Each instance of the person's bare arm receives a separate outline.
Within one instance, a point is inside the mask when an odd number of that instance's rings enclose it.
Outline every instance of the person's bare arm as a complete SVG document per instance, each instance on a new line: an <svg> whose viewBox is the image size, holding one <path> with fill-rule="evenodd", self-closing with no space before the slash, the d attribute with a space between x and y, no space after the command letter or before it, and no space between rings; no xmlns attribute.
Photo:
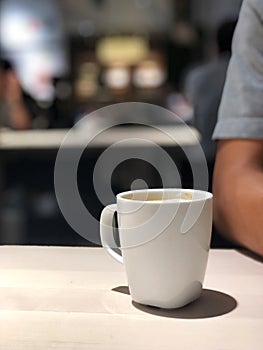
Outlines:
<svg viewBox="0 0 263 350"><path fill-rule="evenodd" d="M20 130L27 129L31 127L31 120L29 112L27 109L23 99L22 90L16 74L12 72L8 72L6 77L7 81L5 95L6 93L6 101L9 109L9 113L10 121L9 119L10 126L14 129Z"/></svg>
<svg viewBox="0 0 263 350"><path fill-rule="evenodd" d="M214 201L214 221L221 234L258 254L263 256L263 140L250 140L234 139L232 140L222 140L218 142L218 150L216 160L213 183Z"/></svg>
<svg viewBox="0 0 263 350"><path fill-rule="evenodd" d="M30 116L23 102L18 100L16 101L11 101L13 102L8 104L9 110L10 122L9 120L10 125L13 129L20 130L28 129L31 127L31 123Z"/></svg>

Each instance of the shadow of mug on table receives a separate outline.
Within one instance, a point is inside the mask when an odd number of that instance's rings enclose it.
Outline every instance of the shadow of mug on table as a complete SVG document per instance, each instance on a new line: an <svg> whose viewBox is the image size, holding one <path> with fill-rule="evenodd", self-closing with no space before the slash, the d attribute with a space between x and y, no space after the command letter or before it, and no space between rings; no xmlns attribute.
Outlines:
<svg viewBox="0 0 263 350"><path fill-rule="evenodd" d="M228 313L232 311L236 308L238 304L236 300L231 296L225 293L214 290L208 289L203 289L202 293L200 298L189 304L181 308L173 309L163 309L151 306L143 305L132 301L133 306L138 309L144 312L155 315L163 317L185 319L198 319L215 317L223 315ZM129 295L129 290L128 286L119 286L111 290L113 291Z"/></svg>

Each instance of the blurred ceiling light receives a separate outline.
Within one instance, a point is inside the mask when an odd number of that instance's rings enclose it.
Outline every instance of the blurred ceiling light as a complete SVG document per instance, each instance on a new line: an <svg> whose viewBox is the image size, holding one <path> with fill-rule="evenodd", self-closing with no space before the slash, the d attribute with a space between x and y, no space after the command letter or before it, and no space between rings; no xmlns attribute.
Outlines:
<svg viewBox="0 0 263 350"><path fill-rule="evenodd" d="M15 66L24 90L38 100L45 101L51 101L54 97L54 90L52 86L52 76L56 77L66 74L68 70L68 61L66 44L61 15L55 0L35 1L37 0L1 0L0 23L1 23L0 48L8 58L12 61Z"/></svg>
<svg viewBox="0 0 263 350"><path fill-rule="evenodd" d="M130 72L128 68L124 66L118 65L114 66L113 66L106 69L103 76L103 79L107 87L111 89L116 89L118 90L127 88L130 82Z"/></svg>
<svg viewBox="0 0 263 350"><path fill-rule="evenodd" d="M21 14L9 14L2 19L2 36L1 43L4 49L9 50L24 49L22 48L27 47L33 43L31 42L36 42L38 35L38 30L32 30L30 23L26 19L26 17L21 16Z"/></svg>
<svg viewBox="0 0 263 350"><path fill-rule="evenodd" d="M79 35L83 37L90 37L94 35L95 33L95 27L94 23L90 20L87 20L83 21L79 24L78 29Z"/></svg>
<svg viewBox="0 0 263 350"><path fill-rule="evenodd" d="M165 82L166 78L166 74L163 66L159 63L155 61L151 60L147 60L143 62L135 69L133 76L133 82L136 87L141 88L157 88L159 87Z"/></svg>
<svg viewBox="0 0 263 350"><path fill-rule="evenodd" d="M54 4L55 4L53 0L45 0L45 2L29 0L2 0L1 5L0 17L1 25L1 35L0 40L3 50L8 51L15 51L19 50L32 49L33 46L43 45L55 40L62 41L64 37L60 15Z"/></svg>
<svg viewBox="0 0 263 350"><path fill-rule="evenodd" d="M102 64L109 65L115 64L116 62L120 62L124 65L132 65L136 64L146 57L149 51L148 44L147 40L141 37L133 36L118 36L114 37L108 37L100 40L96 48L96 55L98 59Z"/></svg>

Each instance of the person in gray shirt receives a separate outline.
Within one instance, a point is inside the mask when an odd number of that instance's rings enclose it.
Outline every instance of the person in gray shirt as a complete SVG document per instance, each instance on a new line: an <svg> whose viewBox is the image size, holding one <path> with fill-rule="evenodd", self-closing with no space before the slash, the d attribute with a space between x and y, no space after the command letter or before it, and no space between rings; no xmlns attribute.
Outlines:
<svg viewBox="0 0 263 350"><path fill-rule="evenodd" d="M256 253L263 256L263 0L244 0L233 40L232 55L228 69L226 81L219 110L218 121L213 134L213 139L218 141L218 146L213 181L214 203L214 221L216 226L223 235Z"/></svg>
<svg viewBox="0 0 263 350"><path fill-rule="evenodd" d="M218 109L220 102L225 81L226 73L230 58L231 52L231 47L232 39L237 20L227 20L220 24L216 34L217 49L218 53L216 58L195 68L188 73L185 80L185 93L189 101L193 107L194 126L197 128L201 135L201 144L208 162L214 162L216 151L216 143L211 139L217 120Z"/></svg>

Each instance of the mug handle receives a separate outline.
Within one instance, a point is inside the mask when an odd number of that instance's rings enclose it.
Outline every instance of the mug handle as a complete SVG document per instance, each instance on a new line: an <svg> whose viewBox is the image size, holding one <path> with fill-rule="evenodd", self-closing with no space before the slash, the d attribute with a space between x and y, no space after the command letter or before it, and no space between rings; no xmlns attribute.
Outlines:
<svg viewBox="0 0 263 350"><path fill-rule="evenodd" d="M113 205L109 205L104 208L101 214L100 221L100 233L101 241L102 245L111 256L116 260L121 263L123 263L123 258L121 255L121 251L117 246L114 238L113 231L113 224L114 216L117 211L117 205L115 204L111 204Z"/></svg>

